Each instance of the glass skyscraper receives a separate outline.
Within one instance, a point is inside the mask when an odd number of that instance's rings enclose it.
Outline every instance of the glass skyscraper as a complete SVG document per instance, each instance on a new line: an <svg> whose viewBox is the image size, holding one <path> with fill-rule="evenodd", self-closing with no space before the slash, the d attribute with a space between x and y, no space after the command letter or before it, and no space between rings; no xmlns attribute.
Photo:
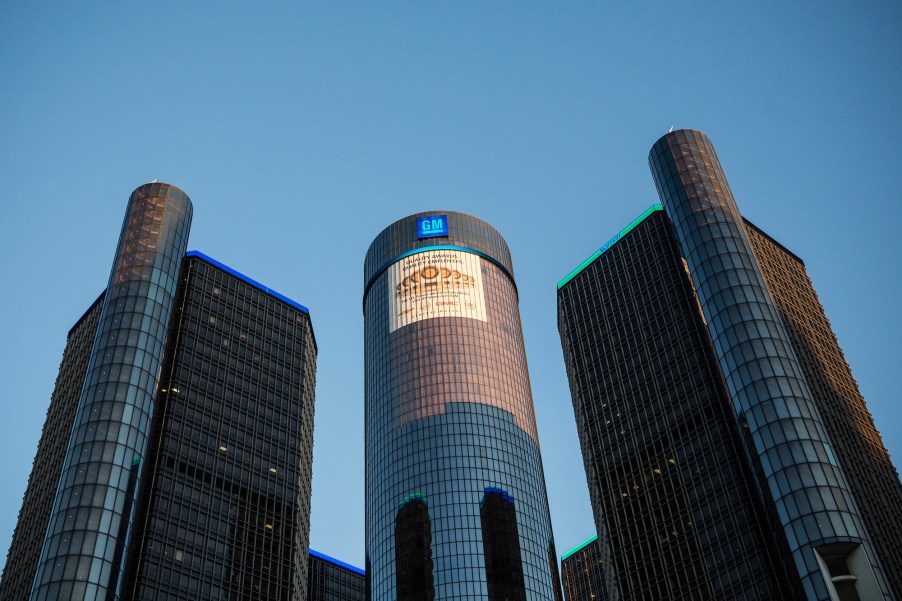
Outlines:
<svg viewBox="0 0 902 601"><path fill-rule="evenodd" d="M363 570L320 553L311 549L309 553L308 587L306 601L366 601L366 575Z"/></svg>
<svg viewBox="0 0 902 601"><path fill-rule="evenodd" d="M650 163L663 204L652 207L558 285L559 324L596 521L602 541L611 599L699 598L844 600L893 598L898 569L899 517L887 508L900 505L902 489L800 260L741 217L710 141L700 132L682 130L665 135L652 149Z"/></svg>
<svg viewBox="0 0 902 601"><path fill-rule="evenodd" d="M109 287L71 330L0 589L0 599L136 599L301 599L306 595L316 348L308 309L199 252L184 253L191 207L183 193L170 185L154 183L139 187L131 197Z"/></svg>
<svg viewBox="0 0 902 601"><path fill-rule="evenodd" d="M607 595L604 580L604 563L601 552L601 545L598 541L597 535L593 535L563 555L561 563L563 578L564 595L566 601L605 601Z"/></svg>
<svg viewBox="0 0 902 601"><path fill-rule="evenodd" d="M692 285L661 205L651 207L590 263L561 282L558 292L559 326L605 576L609 600L710 599L776 600L796 598L777 549L768 533L769 525L735 424Z"/></svg>
<svg viewBox="0 0 902 601"><path fill-rule="evenodd" d="M129 548L122 598L136 601L172 599L250 599L290 601L303 599L307 586L309 521L311 488L316 345L307 308L197 251L190 251L183 260L178 295L162 369L147 464L151 478L145 478L140 494L133 544Z"/></svg>
<svg viewBox="0 0 902 601"><path fill-rule="evenodd" d="M96 333L104 298L102 293L69 331L65 348L38 447L0 583L0 601L18 601L29 598L58 482Z"/></svg>
<svg viewBox="0 0 902 601"><path fill-rule="evenodd" d="M767 285L791 341L828 434L838 461L843 471L895 597L902 600L902 516L897 508L902 508L902 488L899 478L831 327L802 261L751 223L746 222L746 232Z"/></svg>
<svg viewBox="0 0 902 601"><path fill-rule="evenodd" d="M479 219L460 213L440 212L411 215L387 227L371 244L364 265L367 571L375 600L489 599L494 600L557 600L561 596L510 253L498 232Z"/></svg>
<svg viewBox="0 0 902 601"><path fill-rule="evenodd" d="M757 262L737 206L711 142L702 132L682 130L664 136L652 148L649 161L658 191L696 286L697 295L738 422L747 438L749 451L766 482L767 502L776 511L808 599L827 599L829 595L853 587L867 592L867 598L889 597L888 585L865 524L840 463L791 338ZM841 579L859 566L858 582Z"/></svg>
<svg viewBox="0 0 902 601"><path fill-rule="evenodd" d="M31 596L34 601L63 598L105 599L120 588L125 549L131 536L134 505L142 472L165 338L177 283L180 264L186 249L192 214L191 200L177 187L152 182L136 189L130 197L68 445Z"/></svg>

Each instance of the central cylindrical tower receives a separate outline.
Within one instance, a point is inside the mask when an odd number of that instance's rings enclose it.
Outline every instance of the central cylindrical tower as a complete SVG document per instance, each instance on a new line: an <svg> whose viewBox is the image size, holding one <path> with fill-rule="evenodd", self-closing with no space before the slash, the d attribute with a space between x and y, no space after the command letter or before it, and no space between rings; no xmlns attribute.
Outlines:
<svg viewBox="0 0 902 601"><path fill-rule="evenodd" d="M501 235L485 222L461 213L435 212L412 215L389 226L374 240L366 256L364 282L366 413L366 522L367 574L371 575L372 599L404 601L466 599L552 600L560 598L551 527L510 253Z"/></svg>

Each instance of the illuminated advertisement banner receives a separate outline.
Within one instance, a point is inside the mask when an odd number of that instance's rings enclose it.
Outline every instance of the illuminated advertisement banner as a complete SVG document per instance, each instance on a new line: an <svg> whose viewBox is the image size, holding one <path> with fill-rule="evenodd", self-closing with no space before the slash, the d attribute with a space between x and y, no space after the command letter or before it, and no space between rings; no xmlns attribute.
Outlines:
<svg viewBox="0 0 902 601"><path fill-rule="evenodd" d="M390 332L420 320L441 317L464 317L487 322L480 259L474 254L453 250L435 250L414 254L394 263L388 268L389 282Z"/></svg>

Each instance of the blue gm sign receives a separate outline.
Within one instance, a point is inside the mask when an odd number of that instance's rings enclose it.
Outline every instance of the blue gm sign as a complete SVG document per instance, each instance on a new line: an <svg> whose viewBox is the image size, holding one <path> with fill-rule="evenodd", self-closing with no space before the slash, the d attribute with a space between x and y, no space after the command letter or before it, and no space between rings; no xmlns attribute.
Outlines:
<svg viewBox="0 0 902 601"><path fill-rule="evenodd" d="M448 236L448 220L446 215L436 215L432 216L422 217L417 219L418 239L438 237L444 237Z"/></svg>

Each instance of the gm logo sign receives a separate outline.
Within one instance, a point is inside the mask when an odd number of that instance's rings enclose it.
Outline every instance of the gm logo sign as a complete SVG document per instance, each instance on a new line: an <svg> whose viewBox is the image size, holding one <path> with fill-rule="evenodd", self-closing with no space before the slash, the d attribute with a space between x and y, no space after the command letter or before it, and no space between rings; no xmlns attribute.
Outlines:
<svg viewBox="0 0 902 601"><path fill-rule="evenodd" d="M448 220L446 215L437 215L417 218L417 223L418 239L437 237L444 237L448 236Z"/></svg>

